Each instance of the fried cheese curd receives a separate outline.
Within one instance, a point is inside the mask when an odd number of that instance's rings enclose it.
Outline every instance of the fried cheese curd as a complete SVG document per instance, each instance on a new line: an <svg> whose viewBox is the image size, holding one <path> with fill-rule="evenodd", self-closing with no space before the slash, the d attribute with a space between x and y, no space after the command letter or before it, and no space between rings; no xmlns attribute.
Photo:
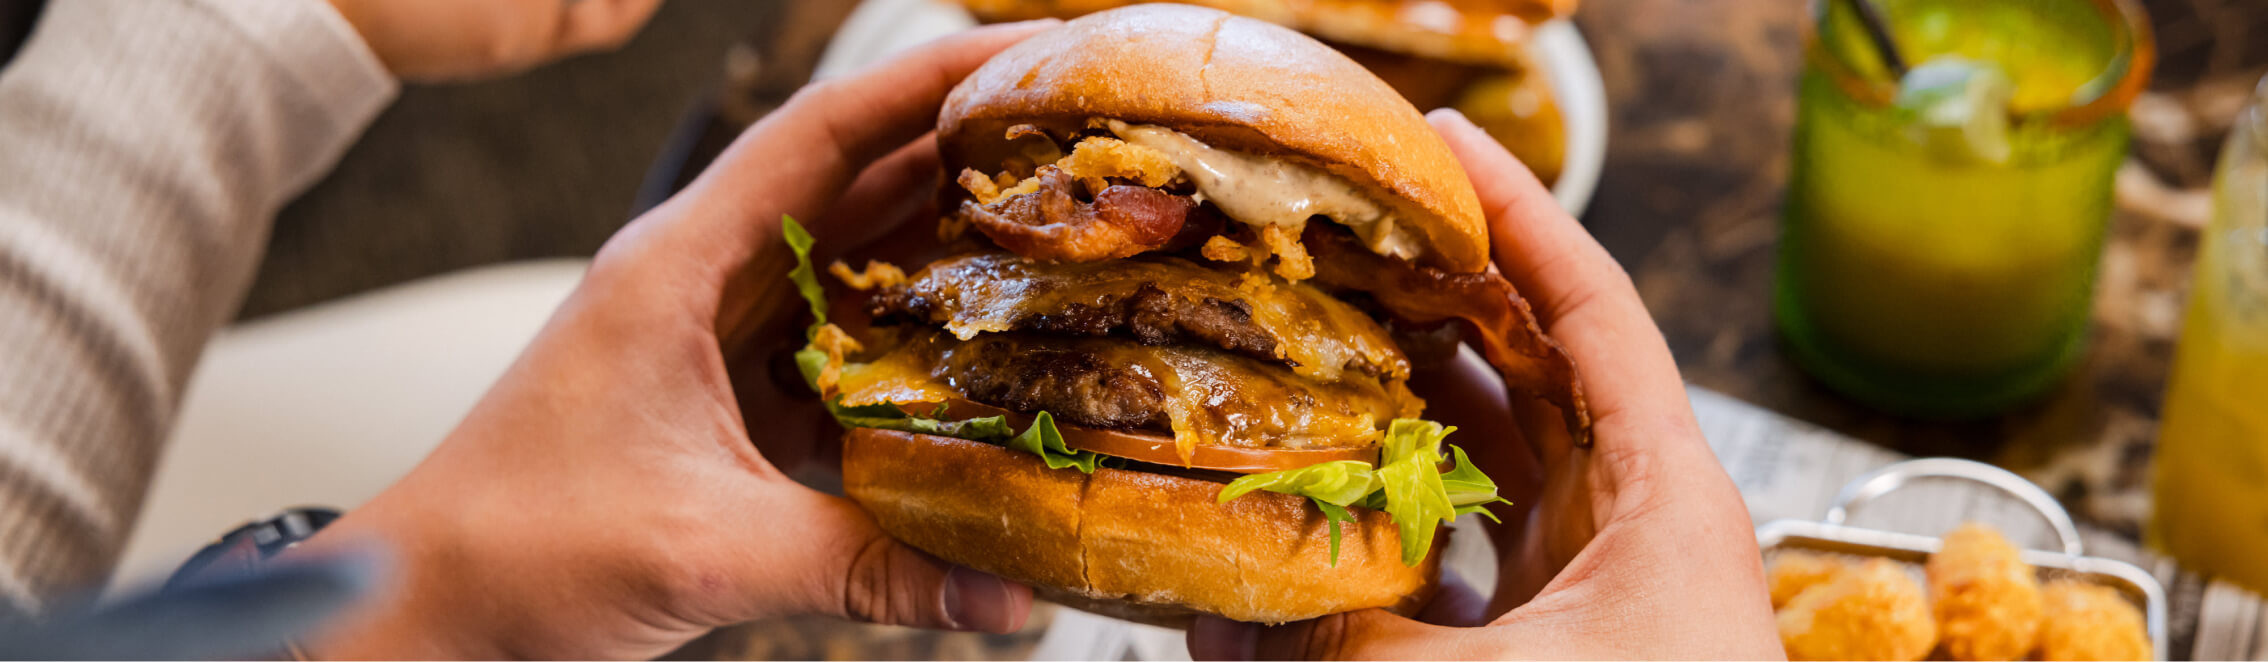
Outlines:
<svg viewBox="0 0 2268 662"><path fill-rule="evenodd" d="M1941 549L1926 561L1926 577L1943 648L1951 660L2018 660L2031 651L2042 619L2042 599L2036 569L2019 558L2019 549L1993 528L1978 523L1967 523L1944 536Z"/></svg>
<svg viewBox="0 0 2268 662"><path fill-rule="evenodd" d="M2141 612L2116 589L2078 580L2060 579L2049 582L2042 591L2044 620L2038 634L2037 660L2152 660L2153 652Z"/></svg>
<svg viewBox="0 0 2268 662"><path fill-rule="evenodd" d="M1786 606L1795 596L1812 587L1826 582L1844 567L1844 562L1829 556L1802 552L1788 552L1776 556L1767 572L1772 606L1776 609Z"/></svg>
<svg viewBox="0 0 2268 662"><path fill-rule="evenodd" d="M1936 627L1922 589L1898 563L1878 558L1844 566L1827 581L1800 592L1777 615L1777 625L1786 654L1793 660L1920 660L1930 652L1936 639Z"/></svg>

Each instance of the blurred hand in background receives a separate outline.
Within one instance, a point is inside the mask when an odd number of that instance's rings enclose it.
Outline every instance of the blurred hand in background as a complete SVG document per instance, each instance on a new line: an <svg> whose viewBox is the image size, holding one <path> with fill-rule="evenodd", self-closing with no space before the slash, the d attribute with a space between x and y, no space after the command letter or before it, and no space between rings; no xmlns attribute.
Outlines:
<svg viewBox="0 0 2268 662"><path fill-rule="evenodd" d="M407 81L426 82L478 79L516 73L572 54L616 49L632 38L662 3L656 0L328 0L363 36L368 45L396 76Z"/></svg>

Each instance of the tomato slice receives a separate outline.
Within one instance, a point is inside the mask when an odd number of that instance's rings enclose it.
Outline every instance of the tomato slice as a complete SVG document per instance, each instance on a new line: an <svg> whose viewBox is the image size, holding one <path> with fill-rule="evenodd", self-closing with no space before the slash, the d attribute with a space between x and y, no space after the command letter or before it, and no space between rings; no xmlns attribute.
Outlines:
<svg viewBox="0 0 2268 662"><path fill-rule="evenodd" d="M1325 462L1351 460L1377 464L1379 452L1378 446L1334 449L1263 449L1202 445L1196 446L1188 464L1182 463L1173 436L1099 429L1059 423L1055 424L1068 447L1153 464L1245 474L1265 473L1295 469ZM1016 428L1022 429L1032 424L1033 416L963 399L948 400L944 419L963 419L1005 415ZM905 404L900 408L916 416L929 416L934 410L933 404Z"/></svg>

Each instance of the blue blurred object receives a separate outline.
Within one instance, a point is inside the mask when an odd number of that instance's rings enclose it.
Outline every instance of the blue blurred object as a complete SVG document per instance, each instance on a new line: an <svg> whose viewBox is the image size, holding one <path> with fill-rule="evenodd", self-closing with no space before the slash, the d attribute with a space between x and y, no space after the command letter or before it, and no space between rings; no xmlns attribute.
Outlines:
<svg viewBox="0 0 2268 662"><path fill-rule="evenodd" d="M0 659L244 659L280 655L294 638L307 634L373 590L383 572L383 554L366 550L337 556L298 559L272 564L255 571L217 570L197 578L176 582L157 592L77 612L52 615L42 623L0 625Z"/></svg>

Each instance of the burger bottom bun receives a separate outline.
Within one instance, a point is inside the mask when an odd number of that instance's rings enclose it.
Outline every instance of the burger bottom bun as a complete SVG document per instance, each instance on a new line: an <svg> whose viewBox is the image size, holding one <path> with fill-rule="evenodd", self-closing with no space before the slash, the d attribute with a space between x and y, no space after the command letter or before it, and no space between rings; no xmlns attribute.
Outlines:
<svg viewBox="0 0 2268 662"><path fill-rule="evenodd" d="M942 559L1032 586L1039 596L1072 607L1137 622L1185 628L1196 614L1207 613L1241 621L1276 624L1376 606L1411 613L1433 592L1439 554L1431 554L1415 568L1401 563L1399 532L1386 513L1350 507L1358 521L1343 524L1338 564L1330 563L1328 521L1302 497L1257 491L1226 503L1215 503L1221 483L1154 473L1103 468L1090 475L1074 469L1051 469L1033 455L979 442L886 430L854 429L845 434L843 489L894 538Z"/></svg>

